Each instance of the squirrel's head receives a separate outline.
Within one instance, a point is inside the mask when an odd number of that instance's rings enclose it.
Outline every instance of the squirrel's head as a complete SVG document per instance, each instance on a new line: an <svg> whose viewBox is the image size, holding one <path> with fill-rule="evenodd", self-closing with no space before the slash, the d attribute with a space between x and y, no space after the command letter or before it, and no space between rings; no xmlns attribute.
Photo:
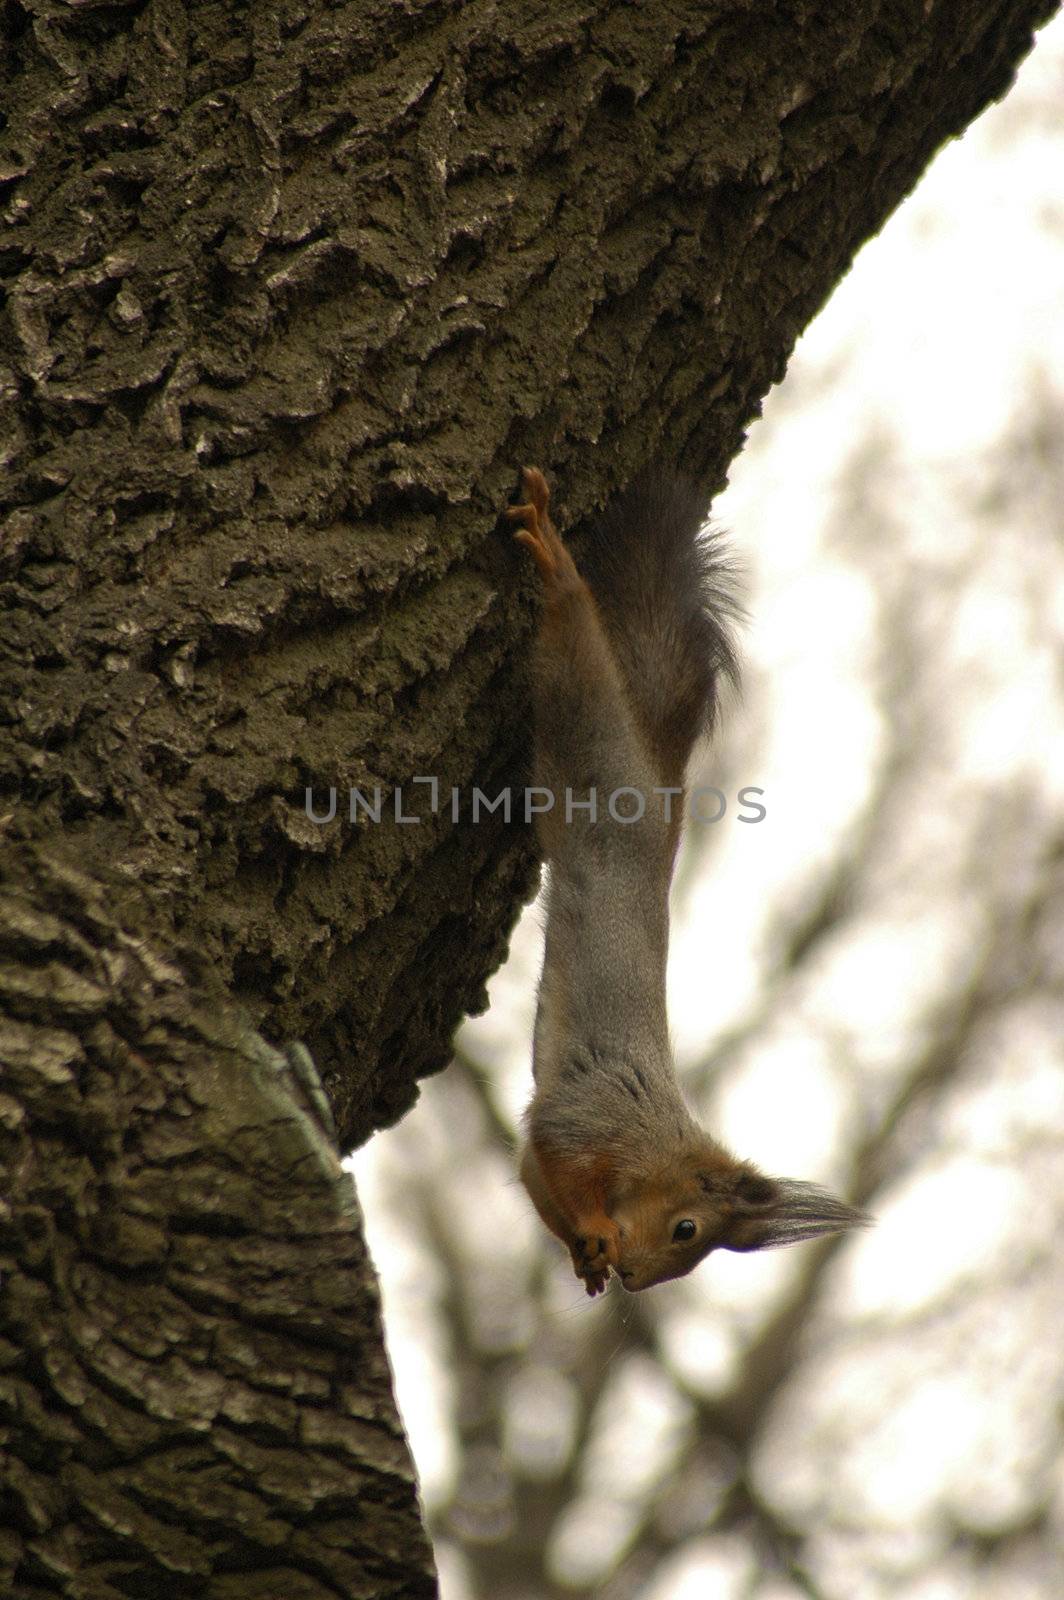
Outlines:
<svg viewBox="0 0 1064 1600"><path fill-rule="evenodd" d="M702 1157L687 1170L683 1160L657 1183L618 1197L610 1212L621 1233L617 1274L625 1289L634 1292L689 1273L710 1251L720 1248L744 1252L787 1245L866 1224L870 1218L810 1183L765 1176L749 1163L737 1161L722 1150L715 1150L709 1160Z"/></svg>

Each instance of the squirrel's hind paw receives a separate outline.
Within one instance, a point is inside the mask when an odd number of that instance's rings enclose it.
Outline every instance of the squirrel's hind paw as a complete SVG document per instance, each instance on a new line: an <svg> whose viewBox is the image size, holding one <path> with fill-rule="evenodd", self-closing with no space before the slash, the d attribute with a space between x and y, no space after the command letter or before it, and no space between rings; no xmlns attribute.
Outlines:
<svg viewBox="0 0 1064 1600"><path fill-rule="evenodd" d="M577 586L580 581L570 554L553 525L548 514L549 490L545 477L539 469L526 467L522 471L522 491L527 497L527 503L505 507L504 514L507 519L521 524L513 537L528 548L535 561L546 588L551 592Z"/></svg>

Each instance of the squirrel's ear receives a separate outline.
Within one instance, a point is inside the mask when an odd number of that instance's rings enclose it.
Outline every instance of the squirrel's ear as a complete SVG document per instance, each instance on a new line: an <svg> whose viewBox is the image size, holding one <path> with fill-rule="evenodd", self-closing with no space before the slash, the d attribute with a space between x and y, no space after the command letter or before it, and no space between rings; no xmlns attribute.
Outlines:
<svg viewBox="0 0 1064 1600"><path fill-rule="evenodd" d="M868 1224L871 1220L867 1214L846 1204L815 1185L798 1181L769 1178L749 1167L742 1167L737 1174L730 1193L731 1209L718 1246L735 1251L749 1251L782 1246Z"/></svg>

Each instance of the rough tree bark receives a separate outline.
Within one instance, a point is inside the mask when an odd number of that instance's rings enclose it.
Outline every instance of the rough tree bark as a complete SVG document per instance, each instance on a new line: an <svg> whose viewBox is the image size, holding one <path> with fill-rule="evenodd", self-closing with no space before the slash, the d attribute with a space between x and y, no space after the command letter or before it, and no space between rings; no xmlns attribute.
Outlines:
<svg viewBox="0 0 1064 1600"><path fill-rule="evenodd" d="M651 452L681 464L712 493L801 329L940 144L1006 88L1048 0L873 0L531 4L518 0L102 4L3 0L0 79L7 122L0 150L4 519L0 533L0 784L4 1038L0 1319L5 1439L0 1568L13 1594L425 1594L432 1582L387 1381L359 1229L299 1052L276 1053L257 1038L306 1040L323 1078L344 1149L403 1113L496 964L535 865L523 827L431 813L426 775L467 792L521 783L527 736L521 656L532 607L496 515L524 459L553 471L576 527ZM344 796L382 787L385 821L349 825ZM305 788L340 790L338 818L320 827L304 815ZM386 820L397 785L419 824Z"/></svg>
<svg viewBox="0 0 1064 1600"><path fill-rule="evenodd" d="M8 861L0 904L0 1124L6 1181L0 1208L0 1418L0 1570L3 1594L104 1597L210 1595L235 1600L348 1595L428 1596L434 1592L429 1549L418 1523L412 1466L393 1401L372 1270L366 1258L352 1183L340 1166L328 1105L303 1047L273 1052L230 1006L196 1004L177 967L115 921L102 887L69 865L39 856Z"/></svg>

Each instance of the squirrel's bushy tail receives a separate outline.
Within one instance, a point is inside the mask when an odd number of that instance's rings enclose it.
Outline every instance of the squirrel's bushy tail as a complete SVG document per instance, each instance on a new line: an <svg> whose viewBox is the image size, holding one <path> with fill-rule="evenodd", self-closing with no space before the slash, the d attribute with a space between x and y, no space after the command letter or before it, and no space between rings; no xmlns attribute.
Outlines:
<svg viewBox="0 0 1064 1600"><path fill-rule="evenodd" d="M719 535L704 529L707 507L703 494L690 482L662 469L649 468L641 472L596 522L581 552L580 567L594 595L623 673L632 703L666 783L680 785L693 744L716 721L721 680L739 680L734 628L742 613L737 597L735 568L726 555Z"/></svg>

